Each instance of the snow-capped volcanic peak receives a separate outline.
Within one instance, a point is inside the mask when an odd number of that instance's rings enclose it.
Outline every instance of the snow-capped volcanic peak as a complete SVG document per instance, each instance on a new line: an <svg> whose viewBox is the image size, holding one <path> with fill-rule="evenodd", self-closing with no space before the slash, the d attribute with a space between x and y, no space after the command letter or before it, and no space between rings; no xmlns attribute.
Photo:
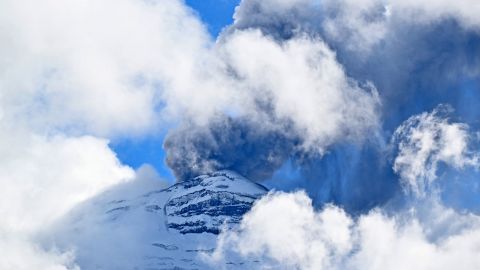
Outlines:
<svg viewBox="0 0 480 270"><path fill-rule="evenodd" d="M120 185L83 204L66 216L54 234L46 238L47 243L51 237L53 247L75 250L76 263L83 269L211 269L201 258L200 254L211 252L216 244L217 234L224 226L230 228L238 224L243 214L248 212L255 200L268 192L266 188L230 171L220 171L174 184L167 188L154 181L139 182L134 181ZM240 259L227 262L230 269L232 265L245 266L256 262Z"/></svg>
<svg viewBox="0 0 480 270"><path fill-rule="evenodd" d="M165 190L167 192L171 193L171 196L165 204L164 208L167 222L166 223L168 228L177 230L181 233L202 233L204 232L218 234L222 226L230 227L234 224L238 223L243 215L250 209L254 201L256 200L267 192L266 188L247 179L231 171L220 171L205 175L199 176L190 180L180 182Z"/></svg>

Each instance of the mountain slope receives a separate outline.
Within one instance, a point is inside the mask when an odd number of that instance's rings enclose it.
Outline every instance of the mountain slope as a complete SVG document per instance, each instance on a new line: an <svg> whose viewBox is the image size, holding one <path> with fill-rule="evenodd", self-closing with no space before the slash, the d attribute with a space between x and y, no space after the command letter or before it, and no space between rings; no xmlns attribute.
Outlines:
<svg viewBox="0 0 480 270"><path fill-rule="evenodd" d="M202 254L211 252L216 245L216 237L222 228L231 228L236 226L255 201L267 192L266 188L230 171L220 171L207 175L203 175L187 181L177 183L168 188L158 189L153 186L137 194L128 193L136 183L130 183L126 186L120 187L105 193L73 211L59 226L51 241L62 249L72 249L75 253L76 261L82 269L207 269L211 268L202 259ZM245 268L246 264L255 262L229 261L228 269L238 267Z"/></svg>
<svg viewBox="0 0 480 270"><path fill-rule="evenodd" d="M171 197L167 201L164 206L164 212L166 216L168 228L177 230L181 233L200 233L204 232L218 234L224 222L226 226L237 224L241 218L251 207L254 201L267 192L266 188L260 185L254 183L232 172L223 171L197 177L186 182L178 183L163 191L170 193Z"/></svg>

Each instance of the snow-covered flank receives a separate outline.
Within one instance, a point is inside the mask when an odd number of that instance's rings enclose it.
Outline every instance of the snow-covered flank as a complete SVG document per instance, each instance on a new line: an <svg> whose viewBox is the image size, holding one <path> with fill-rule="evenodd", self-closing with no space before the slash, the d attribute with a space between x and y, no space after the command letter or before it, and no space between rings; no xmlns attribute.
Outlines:
<svg viewBox="0 0 480 270"><path fill-rule="evenodd" d="M58 229L53 229L51 234L46 234L44 241L46 247L73 250L77 264L84 269L212 269L202 258L203 253L209 254L215 249L217 238L216 234L226 221L227 226L233 226L250 207L254 200L267 192L266 188L229 171L221 171L175 184L168 188L151 183L145 184L132 182L118 186L77 208L64 219ZM243 258L233 258L224 265L229 269L242 269L250 265L258 264L255 258L247 261Z"/></svg>
<svg viewBox="0 0 480 270"><path fill-rule="evenodd" d="M204 232L218 234L223 225L230 227L240 221L242 216L250 209L254 201L259 198L267 192L266 188L247 179L231 171L221 171L200 176L190 180L178 183L167 189L172 195L164 206L168 228L177 230L181 233L202 233Z"/></svg>

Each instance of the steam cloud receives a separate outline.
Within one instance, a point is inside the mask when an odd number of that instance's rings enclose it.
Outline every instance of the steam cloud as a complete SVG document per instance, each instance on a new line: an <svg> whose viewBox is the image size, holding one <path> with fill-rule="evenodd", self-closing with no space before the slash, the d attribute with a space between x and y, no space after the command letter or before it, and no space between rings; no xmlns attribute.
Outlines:
<svg viewBox="0 0 480 270"><path fill-rule="evenodd" d="M308 196L302 192L295 193L274 193L260 200L244 218L239 232L226 232L220 237L216 251L206 258L214 265L227 259L234 254L245 256L254 256L262 258L257 269L273 268L282 269L410 269L450 269L456 267L475 270L480 264L477 254L480 237L479 225L480 219L476 216L461 214L433 203L427 206L431 219L426 220L411 212L397 212L394 218L378 210L372 211L357 218L350 216L341 209L332 205L326 205L320 212L314 209Z"/></svg>
<svg viewBox="0 0 480 270"><path fill-rule="evenodd" d="M453 6L445 1L436 1L430 6L421 2L385 1L266 1L244 0L235 11L234 24L225 29L219 38L217 48L234 79L232 89L236 89L238 99L249 106L237 106L233 100L226 110L229 115L259 119L250 125L252 130L268 130L272 127L287 126L283 136L249 137L249 145L261 145L281 138L272 150L281 154L273 163L265 161L263 149L254 156L247 146L244 154L239 146L236 155L249 157L233 162L229 157L230 151L217 151L234 146L230 141L222 139L206 144L197 142L212 141L212 133L220 128L215 120L201 126L200 130L210 130L210 132L195 132L196 125L171 132L165 145L168 156L168 163L180 179L204 171L219 169L231 169L244 172L246 161L250 164L247 174L258 180L268 180L269 186L282 188L269 175L289 162L300 174L290 186L305 189L316 205L331 202L342 205L350 212L366 211L401 195L400 181L392 167L393 157L398 149L389 144L390 137L401 123L413 115L433 110L438 104L450 104L454 109L453 116L462 119L474 128L480 127L477 119L480 115L472 102L479 98L475 88L478 81L480 59L475 52L480 50L480 41L477 30L479 23L466 8L472 2L464 1ZM320 57L309 60L307 55L315 55L314 48L326 46ZM186 155L187 147L172 147L169 141L176 140L188 145L190 156ZM222 126L224 134L235 134L237 127ZM297 59L306 58L304 66L296 66ZM294 49L292 44L302 44L303 50ZM191 161L185 166L185 155ZM290 139L290 143L283 143L284 139ZM184 141L190 137L192 142Z"/></svg>

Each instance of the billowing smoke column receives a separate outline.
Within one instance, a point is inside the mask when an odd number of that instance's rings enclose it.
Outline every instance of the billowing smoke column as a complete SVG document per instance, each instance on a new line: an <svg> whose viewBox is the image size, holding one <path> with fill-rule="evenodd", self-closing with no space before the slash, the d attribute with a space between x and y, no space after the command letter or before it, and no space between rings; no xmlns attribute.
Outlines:
<svg viewBox="0 0 480 270"><path fill-rule="evenodd" d="M235 170L258 181L267 180L266 184L277 189L284 189L283 169L288 162L298 175L287 185L305 189L318 207L330 201L343 206L350 212L365 211L386 203L395 203L402 193L402 183L409 181L398 177L399 163L393 159L400 151L397 140L391 138L397 128L412 115L433 111L439 104L450 104L452 117L467 124L474 130L480 127L480 111L477 105L480 100L480 37L478 30L480 21L468 11L468 1L455 6L439 1L434 10L420 3L403 3L399 1L309 1L305 0L279 1L244 0L236 10L234 24L225 29L219 38L217 48L229 72L234 77L233 84L249 95L273 105L271 110L264 111L277 125L288 127L271 130L269 121L247 121L251 115L218 117L204 125L185 125L170 133L166 140L167 163L180 180L211 170L226 169ZM282 57L288 55L291 44L309 40L311 47L326 46L324 54L332 53L331 60L339 63L342 78L303 84L313 76L335 77L337 73L324 66L317 68L299 66L295 72L282 72ZM251 54L258 47L266 45L249 40L235 47L238 37L252 33L282 49L276 65L270 66L263 58L265 54L276 54L266 50L261 55ZM295 103L295 95L309 97L305 88L314 87L314 97L322 96L322 91L327 97L316 102L316 110L285 110L289 116L277 112L288 107L302 107L301 103ZM260 77L274 76L280 83L264 82L252 85L249 72L257 72ZM283 96L283 87L297 88L296 92ZM309 116L313 120L300 127L294 125ZM321 129L310 128L314 122L329 128ZM341 97L329 93L329 87L334 87ZM236 53L241 60L231 57L233 47ZM312 57L309 63L325 61ZM302 53L297 52L292 58L302 58ZM317 109L327 107L332 103L334 108L325 110ZM275 103L286 98L287 102ZM311 141L311 129L315 135ZM379 101L374 101L377 94Z"/></svg>

